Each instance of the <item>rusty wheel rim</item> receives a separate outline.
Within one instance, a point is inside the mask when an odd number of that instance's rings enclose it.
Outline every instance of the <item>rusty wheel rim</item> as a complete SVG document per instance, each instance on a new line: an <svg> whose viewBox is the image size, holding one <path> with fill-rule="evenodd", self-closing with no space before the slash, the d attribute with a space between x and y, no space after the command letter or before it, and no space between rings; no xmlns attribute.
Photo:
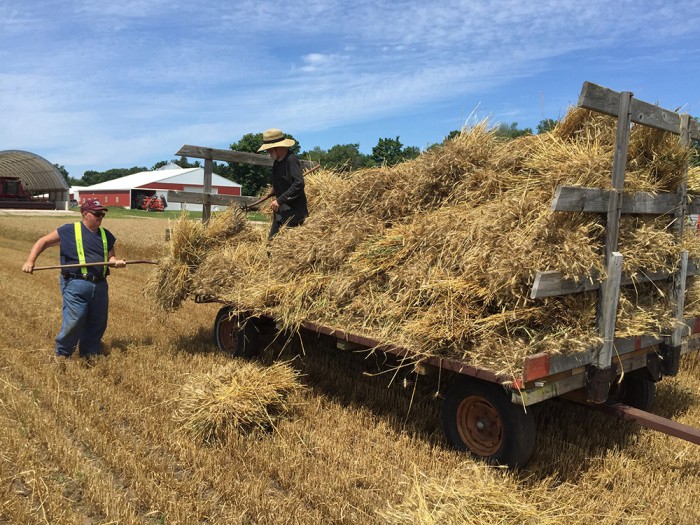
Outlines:
<svg viewBox="0 0 700 525"><path fill-rule="evenodd" d="M461 401L457 410L457 429L462 440L469 450L480 456L488 457L493 455L501 448L503 437L503 427L501 418L497 410L483 398L476 396L470 396Z"/></svg>
<svg viewBox="0 0 700 525"><path fill-rule="evenodd" d="M219 322L218 331L218 339L221 350L228 352L235 352L237 349L240 326L236 317L231 318L224 318Z"/></svg>

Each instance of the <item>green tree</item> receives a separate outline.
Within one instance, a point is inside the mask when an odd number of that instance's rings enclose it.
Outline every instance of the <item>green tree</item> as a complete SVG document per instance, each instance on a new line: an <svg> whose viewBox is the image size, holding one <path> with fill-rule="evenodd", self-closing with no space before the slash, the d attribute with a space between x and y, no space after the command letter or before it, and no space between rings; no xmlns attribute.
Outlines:
<svg viewBox="0 0 700 525"><path fill-rule="evenodd" d="M559 121L550 118L541 120L537 126L537 134L549 132L555 128Z"/></svg>
<svg viewBox="0 0 700 525"><path fill-rule="evenodd" d="M154 164L151 170L157 170L162 167L170 163L173 163L184 169L191 168L201 167L202 165L199 160L196 160L191 164L186 157L180 157L180 159L173 159L169 161L163 160L158 162Z"/></svg>
<svg viewBox="0 0 700 525"><path fill-rule="evenodd" d="M452 130L443 141L443 144L461 135L462 131L460 130Z"/></svg>
<svg viewBox="0 0 700 525"><path fill-rule="evenodd" d="M426 148L428 151L443 146L448 142L453 139L459 136L463 132L460 130L452 130L441 142L432 144Z"/></svg>
<svg viewBox="0 0 700 525"><path fill-rule="evenodd" d="M316 145L312 150L302 152L301 155L302 158L322 165L327 168L327 160L328 152Z"/></svg>
<svg viewBox="0 0 700 525"><path fill-rule="evenodd" d="M518 122L514 122L509 125L504 123L503 123L498 126L495 131L496 136L504 139L511 140L519 137L533 134L532 128L517 129Z"/></svg>
<svg viewBox="0 0 700 525"><path fill-rule="evenodd" d="M86 171L80 181L81 185L88 186L115 179L143 171L148 171L146 167L133 167L128 169L120 168L111 169L104 172L99 172L92 170Z"/></svg>
<svg viewBox="0 0 700 525"><path fill-rule="evenodd" d="M67 183L69 179L69 174L65 167L63 165L55 164L54 163L54 167L61 173L64 178Z"/></svg>
<svg viewBox="0 0 700 525"><path fill-rule="evenodd" d="M404 148L403 152L403 156L404 160L410 160L416 158L420 156L421 152L420 148L416 146L408 146Z"/></svg>
<svg viewBox="0 0 700 525"><path fill-rule="evenodd" d="M327 151L317 146L311 150L300 154L304 159L319 163L324 167L338 171L351 171L371 165L372 161L368 155L362 154L359 150L359 144L339 144L332 147Z"/></svg>
<svg viewBox="0 0 700 525"><path fill-rule="evenodd" d="M420 153L420 149L416 147L408 147L404 149L399 136L394 139L386 138L381 138L372 150L371 158L376 165L381 165L385 164L389 166L395 165L403 161L417 157Z"/></svg>
<svg viewBox="0 0 700 525"><path fill-rule="evenodd" d="M69 187L71 186L80 185L81 181L72 177L70 177L69 173L63 165L55 164L54 165L61 174Z"/></svg>
<svg viewBox="0 0 700 525"><path fill-rule="evenodd" d="M163 161L156 162L151 168L151 170L157 170L168 164L168 163L172 161L168 161L162 160Z"/></svg>
<svg viewBox="0 0 700 525"><path fill-rule="evenodd" d="M173 160L173 162L179 166L184 169L193 168L197 168L202 167L202 164L200 160L196 160L193 162L189 162L187 158L181 156L179 160Z"/></svg>
<svg viewBox="0 0 700 525"><path fill-rule="evenodd" d="M370 166L372 163L370 156L363 154L359 151L359 143L353 144L341 144L335 145L328 150L327 161L329 167L343 171L351 171Z"/></svg>
<svg viewBox="0 0 700 525"><path fill-rule="evenodd" d="M227 166L222 166L221 175L242 185L242 195L258 195L262 189L269 185L270 175L270 168L262 166L238 163L227 163ZM252 153L256 153L259 148L263 144L262 133L250 133L245 135L237 142L230 145L230 150Z"/></svg>

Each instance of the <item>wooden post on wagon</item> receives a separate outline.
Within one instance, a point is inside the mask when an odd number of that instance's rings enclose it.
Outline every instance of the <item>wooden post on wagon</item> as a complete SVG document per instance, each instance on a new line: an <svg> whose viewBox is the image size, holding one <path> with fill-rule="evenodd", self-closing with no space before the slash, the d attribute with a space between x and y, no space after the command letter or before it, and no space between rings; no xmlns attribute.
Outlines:
<svg viewBox="0 0 700 525"><path fill-rule="evenodd" d="M204 159L204 170L203 193L206 195L210 195L212 191L213 160L211 154L211 150L209 150L209 156ZM202 210L202 221L205 225L210 220L211 214L211 203L209 199L205 199Z"/></svg>
<svg viewBox="0 0 700 525"><path fill-rule="evenodd" d="M688 268L688 253L685 249L681 254L680 264L678 269L672 276L670 287L670 300L675 309L675 326L662 351L661 369L663 374L674 376L678 373L680 362L682 339L687 327L683 322L685 303L686 280ZM677 203L674 227L678 242L682 245L685 228L685 223L687 212L687 189L688 163L686 162L682 180L677 195ZM680 118L680 138L681 144L690 147L691 143L690 116L684 113Z"/></svg>
<svg viewBox="0 0 700 525"><path fill-rule="evenodd" d="M601 284L598 299L597 320L598 330L603 339L603 343L597 351L588 371L587 397L590 402L601 403L607 400L609 391L615 376L615 370L612 366L613 346L617 308L620 290L622 255L617 252L628 146L630 135L632 92L625 91L620 93L617 120L616 139L612 170L612 190L609 195L606 225L605 262L608 273L606 281Z"/></svg>

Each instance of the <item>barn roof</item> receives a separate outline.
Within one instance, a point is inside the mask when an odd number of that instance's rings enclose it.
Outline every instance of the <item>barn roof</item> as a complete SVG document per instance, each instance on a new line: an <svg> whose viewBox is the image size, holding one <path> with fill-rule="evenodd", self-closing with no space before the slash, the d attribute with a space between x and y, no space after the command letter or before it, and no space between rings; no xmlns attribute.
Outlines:
<svg viewBox="0 0 700 525"><path fill-rule="evenodd" d="M146 185L161 182L180 184L203 185L203 167L193 168L160 169L158 170L141 172L97 184L83 188L83 191L118 190L125 190L142 187ZM239 187L240 185L223 177L216 174L212 174L212 185L219 186Z"/></svg>
<svg viewBox="0 0 700 525"><path fill-rule="evenodd" d="M34 194L65 190L68 190L68 185L60 171L51 163L38 155L25 151L15 150L0 151L0 176L9 176L20 177L29 191Z"/></svg>

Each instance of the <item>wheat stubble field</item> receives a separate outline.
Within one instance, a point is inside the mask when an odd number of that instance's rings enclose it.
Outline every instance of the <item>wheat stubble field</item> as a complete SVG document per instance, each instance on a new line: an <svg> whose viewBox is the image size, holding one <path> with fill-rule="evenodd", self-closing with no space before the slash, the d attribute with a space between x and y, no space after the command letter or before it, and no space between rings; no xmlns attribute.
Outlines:
<svg viewBox="0 0 700 525"><path fill-rule="evenodd" d="M522 471L513 473L483 465L450 449L441 434L439 396L413 388L411 383L361 373L366 367L363 357L332 351L322 342L304 341L303 354L292 361L303 387L294 394L293 408L268 431L242 432L225 440L206 443L183 431L177 417L184 384L222 368L243 365L215 350L211 333L217 305L188 303L174 314L162 315L143 290L153 268L143 265L115 271L110 279L110 324L104 340L107 355L88 365L75 356L62 368L50 359L61 316L57 271L44 271L25 276L19 269L35 239L75 217L0 215L0 524L82 524L316 524L605 523L645 523L692 524L700 522L700 447L557 401L535 407L539 433L534 460ZM654 413L700 427L700 358L687 355L677 378L667 378L658 385ZM128 259L157 258L164 249L165 221L147 218L107 219L104 225L118 236L117 255ZM57 248L43 253L38 265L58 264ZM288 359L302 344L291 340L281 358Z"/></svg>

